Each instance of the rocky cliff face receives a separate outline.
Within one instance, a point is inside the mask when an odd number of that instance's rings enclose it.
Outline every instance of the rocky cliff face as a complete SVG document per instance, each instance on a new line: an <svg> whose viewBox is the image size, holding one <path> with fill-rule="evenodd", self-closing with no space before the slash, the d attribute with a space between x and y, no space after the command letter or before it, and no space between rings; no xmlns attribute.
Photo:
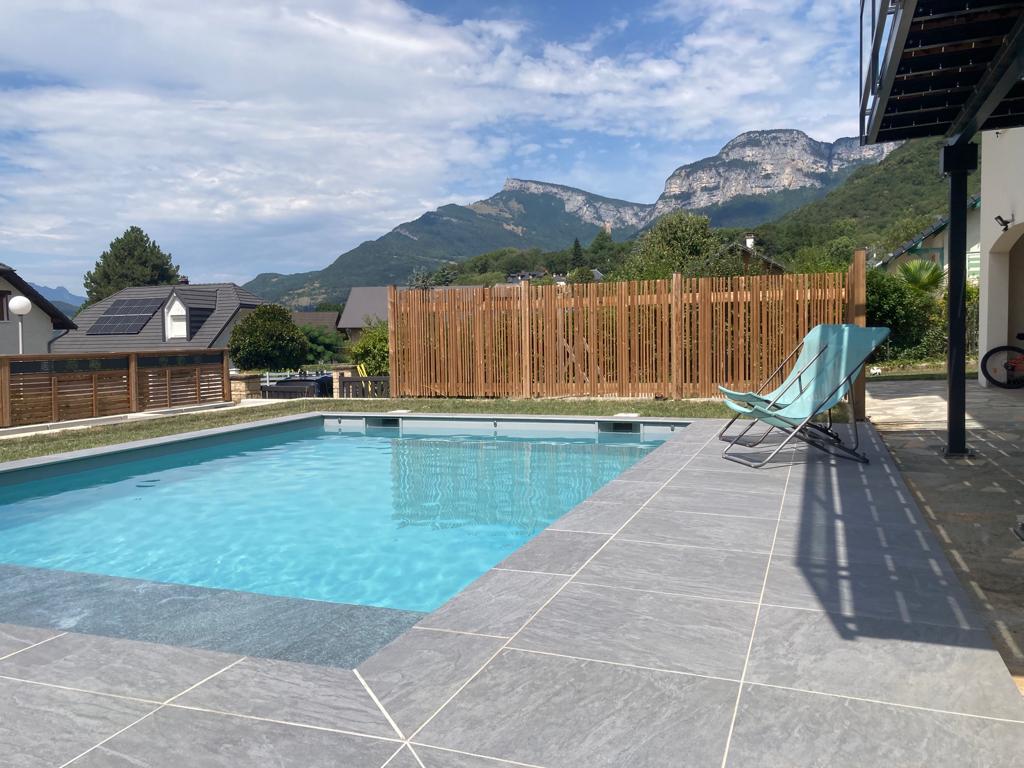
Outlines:
<svg viewBox="0 0 1024 768"><path fill-rule="evenodd" d="M724 204L737 197L765 195L788 190L826 187L835 176L857 165L880 162L894 147L895 143L861 147L855 138L842 138L832 143L816 141L799 130L767 130L743 133L727 143L717 155L678 168L667 179L663 193L655 205L654 217L682 208L695 209Z"/></svg>
<svg viewBox="0 0 1024 768"><path fill-rule="evenodd" d="M602 226L607 223L614 229L637 229L643 226L649 221L654 206L650 204L634 203L602 197L577 189L565 186L537 181L507 178L503 187L503 192L519 192L535 195L548 195L559 199L564 203L565 212L576 217L586 223Z"/></svg>

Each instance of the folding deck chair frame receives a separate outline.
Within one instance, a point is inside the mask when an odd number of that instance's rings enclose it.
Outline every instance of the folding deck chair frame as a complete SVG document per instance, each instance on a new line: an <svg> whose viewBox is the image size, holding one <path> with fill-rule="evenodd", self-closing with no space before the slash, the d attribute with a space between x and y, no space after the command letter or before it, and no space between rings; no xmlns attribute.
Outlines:
<svg viewBox="0 0 1024 768"><path fill-rule="evenodd" d="M860 372L877 345L875 345L838 383L834 388L813 407L805 418L798 420L781 413L785 406L777 410L772 410L773 405L800 379L796 376L768 406L752 405L748 412L755 418L732 440L726 440L729 444L722 453L723 458L754 468L762 467L773 459L794 437L833 456L851 459L865 464L869 463L868 457L859 451L859 430L855 416L856 406L854 387L850 385ZM843 394L847 395L849 402L849 418L853 436L853 446L844 445L840 437L829 429L827 442L820 439L809 430L822 431L812 422L815 417L832 408ZM763 460L757 461L728 452L737 446L751 447L760 443L774 428L786 433L784 440ZM739 441L759 422L763 422L770 427L756 442L746 444ZM801 371L801 375L817 361L829 345L825 345L815 358Z"/></svg>
<svg viewBox="0 0 1024 768"><path fill-rule="evenodd" d="M741 416L750 415L753 405L762 405L767 408L776 408L781 397L794 382L799 384L804 374L813 362L817 360L828 347L827 342L810 361L799 370L795 368L786 376L778 387L762 397L762 394L772 380L796 357L799 364L799 356L803 350L811 333L823 326L815 326L773 372L766 377L754 392L736 392L719 385L719 389L731 403L737 414L726 423L718 434L718 438L725 442L733 442L733 438L728 437L726 433ZM825 437L838 442L841 438L833 430L832 414L829 408L827 424L823 425L813 422L809 425ZM771 427L755 440L741 443L744 447L754 447L761 443L774 429Z"/></svg>

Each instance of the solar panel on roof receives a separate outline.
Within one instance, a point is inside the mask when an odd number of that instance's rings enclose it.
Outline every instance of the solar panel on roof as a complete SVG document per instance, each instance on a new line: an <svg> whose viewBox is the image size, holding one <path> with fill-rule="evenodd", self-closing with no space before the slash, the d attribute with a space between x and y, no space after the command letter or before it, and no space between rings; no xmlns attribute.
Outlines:
<svg viewBox="0 0 1024 768"><path fill-rule="evenodd" d="M134 335L139 333L153 315L164 303L164 299L121 299L115 300L87 331L87 335Z"/></svg>

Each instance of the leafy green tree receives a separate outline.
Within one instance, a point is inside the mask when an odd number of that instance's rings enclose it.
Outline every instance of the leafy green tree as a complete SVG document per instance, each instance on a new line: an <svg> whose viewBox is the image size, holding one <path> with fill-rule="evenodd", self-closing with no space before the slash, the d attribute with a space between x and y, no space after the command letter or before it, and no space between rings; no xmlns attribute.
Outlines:
<svg viewBox="0 0 1024 768"><path fill-rule="evenodd" d="M883 353L880 358L904 355L921 344L930 326L934 323L937 304L931 296L911 286L903 280L880 269L868 269L866 277L867 299L866 303L867 325L872 326L882 326L890 328L890 335Z"/></svg>
<svg viewBox="0 0 1024 768"><path fill-rule="evenodd" d="M835 258L836 250L820 245L805 246L798 249L792 258L788 260L788 267L792 272L801 273L809 273L841 271L848 268L848 261Z"/></svg>
<svg viewBox="0 0 1024 768"><path fill-rule="evenodd" d="M924 230L934 223L935 216L927 214L912 216L903 216L891 223L882 233L880 239L880 245L884 252L888 253L918 236Z"/></svg>
<svg viewBox="0 0 1024 768"><path fill-rule="evenodd" d="M232 331L228 346L230 356L236 366L245 370L293 370L306 362L309 349L309 344L305 335L293 322L289 310L279 305L268 304L259 306L237 323Z"/></svg>
<svg viewBox="0 0 1024 768"><path fill-rule="evenodd" d="M298 328L305 335L308 345L308 350L306 356L305 363L311 365L323 364L337 362L341 360L343 348L343 340L341 334L336 331L331 331L319 326L303 325Z"/></svg>
<svg viewBox="0 0 1024 768"><path fill-rule="evenodd" d="M359 337L351 348L351 356L356 363L364 365L369 376L381 376L388 375L389 369L389 356L388 325L386 321L380 320L366 325Z"/></svg>
<svg viewBox="0 0 1024 768"><path fill-rule="evenodd" d="M572 270L567 274L567 281L572 284L584 284L593 282L593 274L590 268L584 267L579 267Z"/></svg>
<svg viewBox="0 0 1024 768"><path fill-rule="evenodd" d="M89 303L95 303L125 288L136 286L176 284L179 279L179 267L172 263L170 254L164 253L157 244L139 227L131 226L120 236L114 239L102 254L92 270L83 277Z"/></svg>
<svg viewBox="0 0 1024 768"><path fill-rule="evenodd" d="M637 243L616 276L620 279L654 279L667 278L677 271L686 277L734 275L744 271L741 257L738 252L722 243L711 228L708 218L683 212L675 212L662 217L655 224Z"/></svg>
<svg viewBox="0 0 1024 768"><path fill-rule="evenodd" d="M433 286L450 286L458 280L459 272L450 265L445 264L438 268L431 277L431 282Z"/></svg>
<svg viewBox="0 0 1024 768"><path fill-rule="evenodd" d="M407 283L409 287L423 289L432 287L433 283L431 273L423 269L417 269L412 272L408 279Z"/></svg>
<svg viewBox="0 0 1024 768"><path fill-rule="evenodd" d="M570 261L570 267L575 270L586 266L586 257L578 237L574 241L571 252Z"/></svg>
<svg viewBox="0 0 1024 768"><path fill-rule="evenodd" d="M935 294L942 288L945 281L944 271L937 263L924 259L912 259L899 264L897 276L911 287L931 295Z"/></svg>
<svg viewBox="0 0 1024 768"><path fill-rule="evenodd" d="M601 229L594 238L588 247L587 251L590 256L598 261L605 259L611 252L615 250L615 243L610 234L603 229Z"/></svg>

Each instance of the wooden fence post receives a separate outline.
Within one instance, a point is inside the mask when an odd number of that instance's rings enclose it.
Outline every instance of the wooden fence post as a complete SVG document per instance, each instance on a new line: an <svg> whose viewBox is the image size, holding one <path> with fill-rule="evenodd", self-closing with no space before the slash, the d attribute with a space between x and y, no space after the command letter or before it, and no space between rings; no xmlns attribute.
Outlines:
<svg viewBox="0 0 1024 768"><path fill-rule="evenodd" d="M847 276L847 323L865 327L866 323L866 250L862 248L855 251ZM860 375L854 384L853 390L855 402L855 418L859 421L863 421L866 417L865 402L865 372L862 370Z"/></svg>
<svg viewBox="0 0 1024 768"><path fill-rule="evenodd" d="M224 402L232 401L232 397L230 377L229 355L227 350L222 350L222 398Z"/></svg>
<svg viewBox="0 0 1024 768"><path fill-rule="evenodd" d="M50 380L51 410L51 421L56 422L60 421L59 397L59 381L57 375L51 375Z"/></svg>
<svg viewBox="0 0 1024 768"><path fill-rule="evenodd" d="M128 356L128 370L129 412L134 413L139 412L138 381L138 357L136 353L130 353Z"/></svg>
<svg viewBox="0 0 1024 768"><path fill-rule="evenodd" d="M683 347L683 329L682 315L683 311L682 278L681 273L673 273L672 280L670 304L672 320L669 347L672 359L672 382L674 398L679 399L683 398L683 367L682 363Z"/></svg>
<svg viewBox="0 0 1024 768"><path fill-rule="evenodd" d="M397 299L397 287L393 285L388 285L388 322L389 380L390 394L394 398L402 394L398 376L401 366L398 360L397 337L398 322Z"/></svg>
<svg viewBox="0 0 1024 768"><path fill-rule="evenodd" d="M532 370L531 329L530 325L531 317L531 298L529 281L523 281L520 285L521 336L522 352L522 382L521 397L528 399L532 396Z"/></svg>
<svg viewBox="0 0 1024 768"><path fill-rule="evenodd" d="M0 428L11 426L10 377L10 360L6 358L0 360Z"/></svg>
<svg viewBox="0 0 1024 768"><path fill-rule="evenodd" d="M712 374L712 322L713 307L712 302L713 282L711 278L702 277L697 279L698 293L698 340L697 351L698 395L703 397L710 396L712 390L711 386Z"/></svg>

